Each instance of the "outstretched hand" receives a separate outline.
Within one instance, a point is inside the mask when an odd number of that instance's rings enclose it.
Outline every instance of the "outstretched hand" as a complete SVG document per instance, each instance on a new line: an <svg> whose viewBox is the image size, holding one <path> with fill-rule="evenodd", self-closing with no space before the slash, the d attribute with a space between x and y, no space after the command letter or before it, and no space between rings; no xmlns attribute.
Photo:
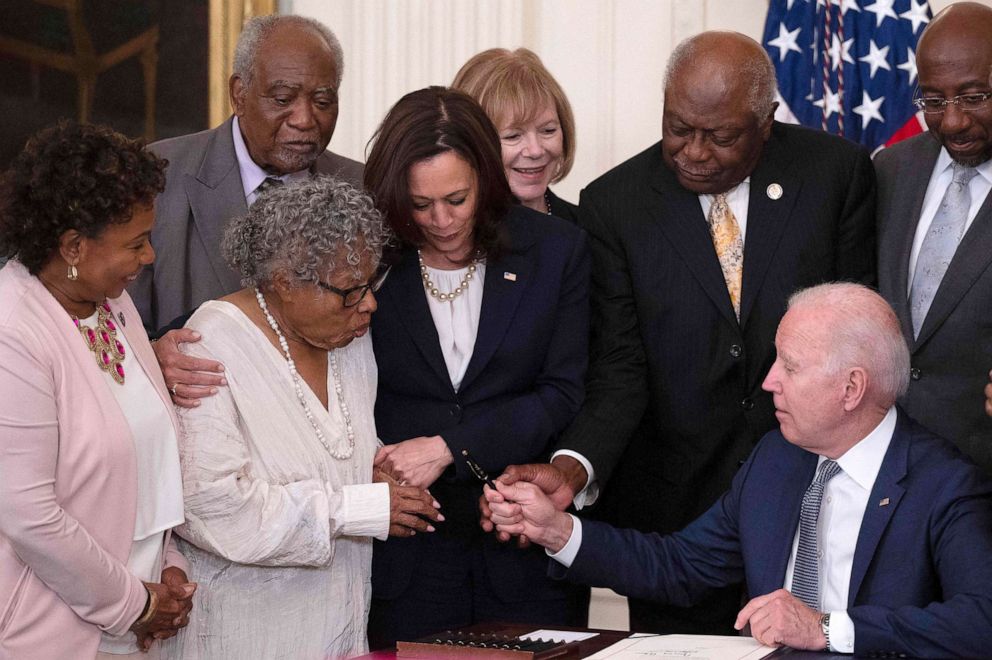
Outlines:
<svg viewBox="0 0 992 660"><path fill-rule="evenodd" d="M495 481L497 491L484 486L484 495L488 502L491 514L491 521L499 532L505 532L513 536L522 535L554 552L559 551L569 539L573 525L571 516L557 509L549 496L533 483L521 481L511 485L507 485L500 481Z"/></svg>

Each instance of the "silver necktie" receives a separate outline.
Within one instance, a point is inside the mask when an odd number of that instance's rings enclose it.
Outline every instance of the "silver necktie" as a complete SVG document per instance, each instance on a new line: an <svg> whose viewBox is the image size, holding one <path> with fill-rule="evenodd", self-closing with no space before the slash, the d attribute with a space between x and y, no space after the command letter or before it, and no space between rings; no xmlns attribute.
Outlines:
<svg viewBox="0 0 992 660"><path fill-rule="evenodd" d="M964 233L971 201L969 183L977 173L977 169L955 163L953 167L953 179L947 189L924 239L918 256L910 293L910 311L915 338L917 337L942 279Z"/></svg>
<svg viewBox="0 0 992 660"><path fill-rule="evenodd" d="M826 483L842 470L834 460L826 460L819 466L816 476L804 495L801 508L799 540L794 567L791 589L791 593L813 610L820 611L819 561L820 557L818 538L818 524L821 502Z"/></svg>

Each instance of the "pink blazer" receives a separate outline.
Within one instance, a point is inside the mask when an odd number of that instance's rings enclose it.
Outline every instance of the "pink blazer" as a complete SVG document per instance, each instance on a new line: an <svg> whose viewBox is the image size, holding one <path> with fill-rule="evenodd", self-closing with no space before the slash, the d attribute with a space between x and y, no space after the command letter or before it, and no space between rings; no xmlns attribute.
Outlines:
<svg viewBox="0 0 992 660"><path fill-rule="evenodd" d="M126 570L135 523L137 487L136 464L131 433L123 413L66 311L20 263L11 261L0 272L0 659L95 658L101 631L123 635L140 614L147 599L141 581ZM109 303L115 318L133 349L125 364L126 369L144 368L177 423L161 372L134 306L126 293ZM168 533L165 564L188 568Z"/></svg>

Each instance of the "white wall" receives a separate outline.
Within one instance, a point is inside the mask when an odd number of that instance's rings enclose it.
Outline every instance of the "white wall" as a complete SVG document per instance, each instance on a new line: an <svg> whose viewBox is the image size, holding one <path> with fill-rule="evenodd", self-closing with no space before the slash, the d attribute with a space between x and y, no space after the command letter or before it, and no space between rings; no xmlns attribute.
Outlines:
<svg viewBox="0 0 992 660"><path fill-rule="evenodd" d="M281 0L280 10L316 17L331 27L341 40L347 58L340 117L331 148L338 152L363 161L367 142L386 111L402 94L432 84L449 84L460 65L477 51L496 46L511 48L526 46L538 53L566 91L575 111L578 131L576 163L571 175L555 188L563 197L577 202L579 190L596 176L660 139L661 88L664 65L672 48L681 39L707 29L733 29L761 39L768 0ZM950 4L950 0L930 0L934 12Z"/></svg>

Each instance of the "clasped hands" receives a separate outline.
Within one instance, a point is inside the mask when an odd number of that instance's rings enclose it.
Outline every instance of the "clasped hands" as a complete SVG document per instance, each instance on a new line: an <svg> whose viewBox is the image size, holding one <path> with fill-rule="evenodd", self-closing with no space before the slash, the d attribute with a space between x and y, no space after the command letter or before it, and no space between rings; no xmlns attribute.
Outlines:
<svg viewBox="0 0 992 660"><path fill-rule="evenodd" d="M144 653L149 650L154 640L163 640L171 637L188 624L192 605L192 599L198 584L189 582L185 572L176 567L168 567L163 570L160 583L144 583L145 588L155 597L150 596L152 611L130 627L137 637L139 649Z"/></svg>
<svg viewBox="0 0 992 660"><path fill-rule="evenodd" d="M415 535L417 531L432 532L436 529L429 523L444 521L444 516L439 512L440 505L431 495L428 489L453 460L445 442L440 436L420 437L381 447L374 458L373 481L389 483L390 493L390 525L389 532L391 536L406 537Z"/></svg>

